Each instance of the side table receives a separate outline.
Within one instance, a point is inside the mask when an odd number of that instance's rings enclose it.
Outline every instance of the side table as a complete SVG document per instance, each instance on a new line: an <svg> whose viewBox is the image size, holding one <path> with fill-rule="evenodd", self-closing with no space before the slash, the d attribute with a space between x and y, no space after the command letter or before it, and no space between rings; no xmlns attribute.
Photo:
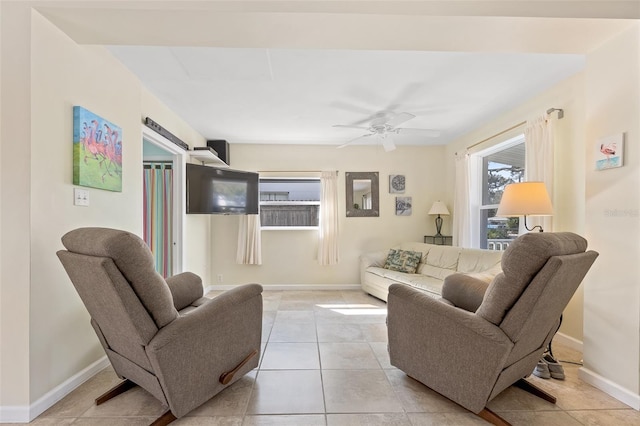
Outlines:
<svg viewBox="0 0 640 426"><path fill-rule="evenodd" d="M446 245L451 246L452 244L452 236L440 235L425 235L424 238L424 243L426 243L438 245Z"/></svg>

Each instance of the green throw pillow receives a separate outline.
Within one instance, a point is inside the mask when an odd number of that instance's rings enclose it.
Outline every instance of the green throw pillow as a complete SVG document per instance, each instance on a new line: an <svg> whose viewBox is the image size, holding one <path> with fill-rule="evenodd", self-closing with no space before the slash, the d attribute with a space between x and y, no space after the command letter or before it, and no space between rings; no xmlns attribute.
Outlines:
<svg viewBox="0 0 640 426"><path fill-rule="evenodd" d="M394 249L390 249L384 267L386 269L407 273L415 273L422 256L422 252L409 251Z"/></svg>

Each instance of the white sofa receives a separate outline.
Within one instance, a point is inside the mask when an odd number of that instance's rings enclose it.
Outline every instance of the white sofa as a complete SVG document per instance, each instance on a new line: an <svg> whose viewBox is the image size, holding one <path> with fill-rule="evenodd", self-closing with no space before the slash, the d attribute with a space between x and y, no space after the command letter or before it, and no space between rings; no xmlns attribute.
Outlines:
<svg viewBox="0 0 640 426"><path fill-rule="evenodd" d="M400 272L384 268L389 249L362 255L360 259L360 273L362 290L386 302L388 294L388 287L393 283L400 283L421 289L433 297L440 297L443 281L447 276L457 272L469 274L484 281L489 282L502 270L500 263L503 251L474 249L410 242L406 242L392 248L403 250L414 251L422 253L422 257L415 274Z"/></svg>

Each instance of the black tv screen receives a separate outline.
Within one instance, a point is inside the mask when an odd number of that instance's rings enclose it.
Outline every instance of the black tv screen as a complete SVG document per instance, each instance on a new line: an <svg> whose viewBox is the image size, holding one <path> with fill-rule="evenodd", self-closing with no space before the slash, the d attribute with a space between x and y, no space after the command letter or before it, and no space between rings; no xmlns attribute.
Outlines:
<svg viewBox="0 0 640 426"><path fill-rule="evenodd" d="M186 173L186 185L187 189L186 210L187 214L258 214L259 194L258 186L259 178L257 173L236 170L215 168L203 165L187 164Z"/></svg>

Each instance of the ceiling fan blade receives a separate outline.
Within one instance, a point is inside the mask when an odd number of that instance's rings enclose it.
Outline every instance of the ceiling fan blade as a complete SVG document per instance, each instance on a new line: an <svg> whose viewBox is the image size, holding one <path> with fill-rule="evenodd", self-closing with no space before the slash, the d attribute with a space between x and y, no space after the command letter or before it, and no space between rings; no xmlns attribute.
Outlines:
<svg viewBox="0 0 640 426"><path fill-rule="evenodd" d="M392 151L396 149L396 146L392 138L387 134L383 136L382 135L381 139L383 147L386 152L388 152Z"/></svg>
<svg viewBox="0 0 640 426"><path fill-rule="evenodd" d="M336 147L339 149L343 148L359 140L372 136L372 134L366 134L348 141Z"/></svg>
<svg viewBox="0 0 640 426"><path fill-rule="evenodd" d="M331 106L347 111L356 113L360 115L365 115L363 116L367 117L352 123L353 125L357 125L369 122L375 114L375 111L353 104L341 101L335 101L330 104Z"/></svg>
<svg viewBox="0 0 640 426"><path fill-rule="evenodd" d="M369 128L369 127L353 125L334 125L331 127L338 128L351 128L368 130Z"/></svg>
<svg viewBox="0 0 640 426"><path fill-rule="evenodd" d="M433 129L429 129L407 128L395 128L395 132L401 135L412 135L428 137L438 137L441 135L441 131Z"/></svg>
<svg viewBox="0 0 640 426"><path fill-rule="evenodd" d="M387 125L393 128L413 118L415 118L415 115L409 113L403 112L396 115L392 118L386 122Z"/></svg>
<svg viewBox="0 0 640 426"><path fill-rule="evenodd" d="M411 98L415 96L421 88L422 84L417 82L413 82L404 87L389 103L387 106L387 110L395 110L399 108L403 105Z"/></svg>

